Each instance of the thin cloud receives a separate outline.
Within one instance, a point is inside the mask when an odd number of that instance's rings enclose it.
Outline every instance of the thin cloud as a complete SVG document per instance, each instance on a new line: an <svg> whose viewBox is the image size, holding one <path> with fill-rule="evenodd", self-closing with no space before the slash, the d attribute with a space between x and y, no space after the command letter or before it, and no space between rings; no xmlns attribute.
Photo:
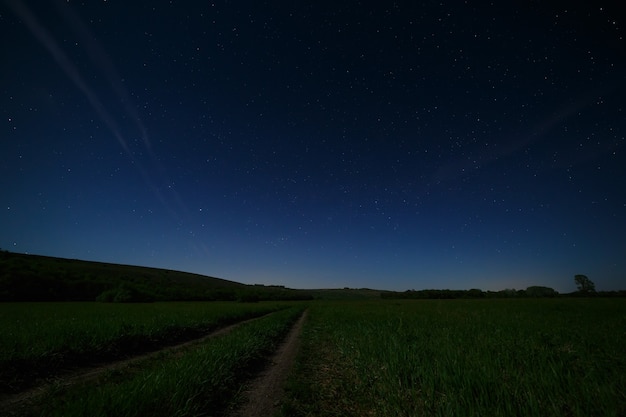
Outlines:
<svg viewBox="0 0 626 417"><path fill-rule="evenodd" d="M37 18L23 2L18 0L7 0L7 4L24 23L33 35L48 51L67 76L85 96L99 117L111 132L133 164L137 168L146 184L163 206L180 223L181 217L176 209L172 208L159 188L152 179L148 171L144 166L135 156L111 112L109 112L96 92L86 83L84 78L48 30L40 24ZM90 33L79 17L62 4L57 2L58 8L80 38L90 58L97 68L101 68L113 89L124 104L125 113L135 122L141 134L143 143L152 161L152 162L166 179L165 171L160 165L151 150L151 145L145 128L137 112L132 106L132 100L121 82L116 69L112 62ZM172 196L178 209L187 215L188 211L181 198L175 190L168 187L168 191Z"/></svg>

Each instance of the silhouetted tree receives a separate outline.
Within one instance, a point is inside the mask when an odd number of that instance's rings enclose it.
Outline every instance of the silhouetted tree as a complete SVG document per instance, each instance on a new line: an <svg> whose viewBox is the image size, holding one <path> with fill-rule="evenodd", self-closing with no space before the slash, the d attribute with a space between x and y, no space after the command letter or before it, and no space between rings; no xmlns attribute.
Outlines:
<svg viewBox="0 0 626 417"><path fill-rule="evenodd" d="M586 275L579 274L575 275L574 279L576 283L579 292L585 294L590 294L596 292L595 285Z"/></svg>

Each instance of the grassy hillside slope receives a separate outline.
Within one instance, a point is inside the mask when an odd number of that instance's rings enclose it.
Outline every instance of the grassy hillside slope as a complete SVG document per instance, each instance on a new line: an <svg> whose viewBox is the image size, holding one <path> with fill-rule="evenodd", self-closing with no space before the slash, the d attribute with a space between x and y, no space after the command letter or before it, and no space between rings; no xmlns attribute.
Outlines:
<svg viewBox="0 0 626 417"><path fill-rule="evenodd" d="M251 286L218 278L183 272L154 268L85 261L14 253L3 251L0 255L0 301L93 301L97 299L101 301L155 301L178 300L232 300L253 301L265 299L290 299L309 298L308 294L298 291L277 287Z"/></svg>

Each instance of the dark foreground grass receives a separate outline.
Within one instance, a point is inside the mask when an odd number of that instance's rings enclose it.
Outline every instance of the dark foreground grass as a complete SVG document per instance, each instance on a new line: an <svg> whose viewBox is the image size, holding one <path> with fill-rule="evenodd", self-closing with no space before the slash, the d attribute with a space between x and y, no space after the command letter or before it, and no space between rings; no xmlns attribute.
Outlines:
<svg viewBox="0 0 626 417"><path fill-rule="evenodd" d="M74 303L0 303L0 394L16 392L27 387L37 379L51 376L63 369L116 359L155 349L162 346L198 337L221 326L264 314L286 307L286 303L259 303L251 304L228 302L174 302L168 303L130 304Z"/></svg>
<svg viewBox="0 0 626 417"><path fill-rule="evenodd" d="M63 389L52 390L36 404L27 410L21 410L19 415L58 416L178 416L220 415L240 388L242 381L262 363L266 354L275 349L302 311L303 307L293 307L242 325L226 335L210 339L204 343L183 353L168 353L126 371L111 373L96 383Z"/></svg>
<svg viewBox="0 0 626 417"><path fill-rule="evenodd" d="M289 382L289 398L282 410L286 416L626 416L626 300L559 299L555 300L466 300L320 303L312 306L303 334L302 348L296 368Z"/></svg>

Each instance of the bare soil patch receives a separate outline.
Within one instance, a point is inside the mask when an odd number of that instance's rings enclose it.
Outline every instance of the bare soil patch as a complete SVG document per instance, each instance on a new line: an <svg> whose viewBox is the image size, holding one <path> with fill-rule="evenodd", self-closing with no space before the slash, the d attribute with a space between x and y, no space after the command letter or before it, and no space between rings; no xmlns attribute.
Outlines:
<svg viewBox="0 0 626 417"><path fill-rule="evenodd" d="M279 407L284 394L284 384L293 365L298 351L300 341L299 337L308 312L306 310L292 328L283 342L272 357L269 364L257 377L250 381L247 388L243 393L243 402L239 408L231 411L228 417L265 417L274 415Z"/></svg>

